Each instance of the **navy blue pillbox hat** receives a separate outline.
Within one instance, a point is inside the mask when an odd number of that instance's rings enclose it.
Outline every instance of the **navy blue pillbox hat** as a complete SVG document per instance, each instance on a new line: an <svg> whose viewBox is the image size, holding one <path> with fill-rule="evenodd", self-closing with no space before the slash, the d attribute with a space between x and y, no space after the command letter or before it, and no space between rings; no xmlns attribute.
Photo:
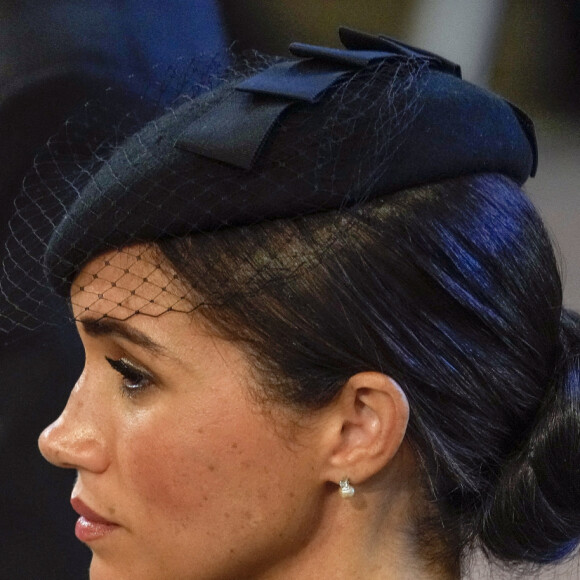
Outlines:
<svg viewBox="0 0 580 580"><path fill-rule="evenodd" d="M338 209L421 184L473 173L491 172L503 174L520 184L536 171L537 153L533 125L524 113L500 97L462 80L458 66L436 55L387 38L344 29L339 30L344 50L297 44L290 48L296 59L277 61L256 73L224 85L183 105L148 125L121 145L88 183L53 234L45 255L45 267L52 285L65 296L74 277L86 261L107 250L166 237L212 231L231 226L246 226L265 220L296 217L315 212Z"/></svg>

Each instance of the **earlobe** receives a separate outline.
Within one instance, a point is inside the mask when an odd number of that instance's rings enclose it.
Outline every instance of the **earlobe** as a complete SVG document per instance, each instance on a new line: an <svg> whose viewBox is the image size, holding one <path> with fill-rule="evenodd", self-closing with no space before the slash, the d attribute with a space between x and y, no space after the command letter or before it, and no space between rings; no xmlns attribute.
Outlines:
<svg viewBox="0 0 580 580"><path fill-rule="evenodd" d="M343 387L337 404L333 407L331 424L334 428L331 441L333 445L329 452L328 471L328 480L338 482L347 475L353 483L359 483L373 476L386 466L397 453L405 436L409 415L409 406L406 396L398 384L387 375L376 372L362 372L352 376Z"/></svg>

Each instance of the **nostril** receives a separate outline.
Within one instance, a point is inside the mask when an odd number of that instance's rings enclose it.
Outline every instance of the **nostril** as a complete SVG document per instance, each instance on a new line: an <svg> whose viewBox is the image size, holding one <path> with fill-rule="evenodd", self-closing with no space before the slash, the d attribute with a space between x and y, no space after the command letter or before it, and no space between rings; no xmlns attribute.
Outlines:
<svg viewBox="0 0 580 580"><path fill-rule="evenodd" d="M73 421L65 409L62 415L54 422L43 430L38 439L38 445L40 452L47 461L58 467L79 470L83 469L95 472L102 472L108 467L108 461L103 438L99 430L91 426Z"/></svg>

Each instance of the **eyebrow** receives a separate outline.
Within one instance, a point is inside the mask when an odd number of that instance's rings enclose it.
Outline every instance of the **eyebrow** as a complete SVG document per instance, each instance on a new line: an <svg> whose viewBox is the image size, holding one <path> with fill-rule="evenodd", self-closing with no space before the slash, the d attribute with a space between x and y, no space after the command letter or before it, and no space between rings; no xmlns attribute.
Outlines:
<svg viewBox="0 0 580 580"><path fill-rule="evenodd" d="M111 318L104 317L98 319L90 318L86 318L78 320L82 325L84 330L88 335L93 337L110 336L118 337L126 340L156 355L169 356L166 349L156 342L152 340L149 336L133 327L128 325L122 321Z"/></svg>

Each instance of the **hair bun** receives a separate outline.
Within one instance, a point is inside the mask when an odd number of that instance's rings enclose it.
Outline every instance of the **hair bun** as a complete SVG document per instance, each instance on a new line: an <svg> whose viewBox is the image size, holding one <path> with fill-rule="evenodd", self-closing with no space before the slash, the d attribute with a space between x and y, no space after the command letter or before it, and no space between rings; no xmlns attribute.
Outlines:
<svg viewBox="0 0 580 580"><path fill-rule="evenodd" d="M563 309L561 321L562 352L555 376L524 447L520 448L502 473L494 495L484 515L480 537L485 550L504 561L523 561L543 563L559 560L572 552L580 543L580 315Z"/></svg>

